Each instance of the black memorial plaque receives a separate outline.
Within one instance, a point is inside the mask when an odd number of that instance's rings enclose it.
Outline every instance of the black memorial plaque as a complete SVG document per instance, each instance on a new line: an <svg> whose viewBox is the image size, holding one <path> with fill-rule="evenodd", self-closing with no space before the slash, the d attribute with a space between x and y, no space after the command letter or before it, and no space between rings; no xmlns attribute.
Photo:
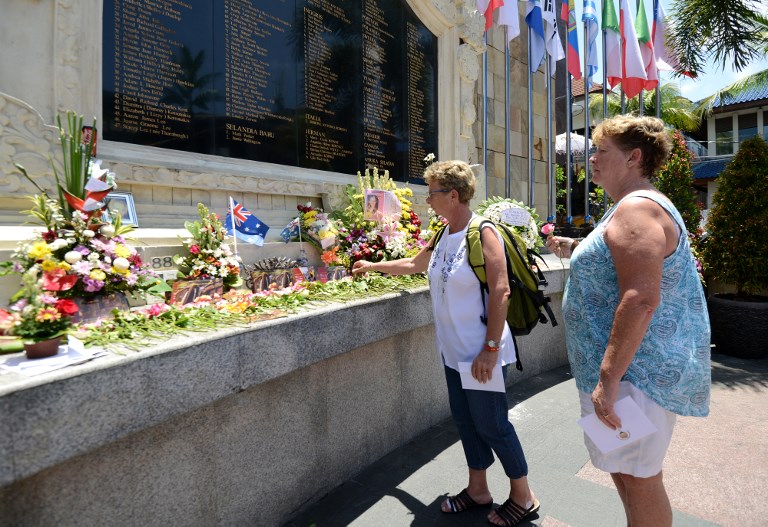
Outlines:
<svg viewBox="0 0 768 527"><path fill-rule="evenodd" d="M109 140L345 173L375 166L389 171L396 180L420 179L425 154L436 151L437 41L402 0L104 0L103 137Z"/></svg>

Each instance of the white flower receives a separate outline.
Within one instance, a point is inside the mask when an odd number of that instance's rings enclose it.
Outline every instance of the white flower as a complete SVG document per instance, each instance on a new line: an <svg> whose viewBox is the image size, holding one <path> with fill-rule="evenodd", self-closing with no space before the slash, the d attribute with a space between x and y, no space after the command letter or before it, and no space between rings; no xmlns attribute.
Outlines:
<svg viewBox="0 0 768 527"><path fill-rule="evenodd" d="M95 236L95 232L89 229L85 229L82 233L83 237L88 238L92 238Z"/></svg>
<svg viewBox="0 0 768 527"><path fill-rule="evenodd" d="M92 253L88 254L87 258L89 261L94 262L98 261L100 258L100 257L99 253L95 252L90 252Z"/></svg>
<svg viewBox="0 0 768 527"><path fill-rule="evenodd" d="M122 272L128 270L130 267L130 263L126 258L118 257L112 263L113 267L117 270Z"/></svg>
<svg viewBox="0 0 768 527"><path fill-rule="evenodd" d="M76 251L70 251L65 254L64 258L67 263L72 264L76 263L82 260L82 255L80 252Z"/></svg>
<svg viewBox="0 0 768 527"><path fill-rule="evenodd" d="M57 238L49 244L49 246L52 251L56 251L65 247L68 245L65 239L59 238Z"/></svg>
<svg viewBox="0 0 768 527"><path fill-rule="evenodd" d="M115 235L115 230L113 226L111 225L103 225L100 229L100 233L104 236L108 238L110 238Z"/></svg>

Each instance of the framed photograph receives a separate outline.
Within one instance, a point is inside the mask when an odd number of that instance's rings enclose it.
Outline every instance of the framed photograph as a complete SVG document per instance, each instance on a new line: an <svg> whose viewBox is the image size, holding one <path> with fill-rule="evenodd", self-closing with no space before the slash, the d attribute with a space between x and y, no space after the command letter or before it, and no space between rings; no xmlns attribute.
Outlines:
<svg viewBox="0 0 768 527"><path fill-rule="evenodd" d="M170 303L173 304L181 305L193 302L198 298L202 296L219 297L223 294L223 281L220 277L210 279L183 280L176 280L173 284L173 289L171 294Z"/></svg>
<svg viewBox="0 0 768 527"><path fill-rule="evenodd" d="M135 227L139 226L135 209L134 199L131 193L123 192L110 192L106 198L107 204L107 208L110 212L114 210L118 211L121 216L122 224L129 225Z"/></svg>

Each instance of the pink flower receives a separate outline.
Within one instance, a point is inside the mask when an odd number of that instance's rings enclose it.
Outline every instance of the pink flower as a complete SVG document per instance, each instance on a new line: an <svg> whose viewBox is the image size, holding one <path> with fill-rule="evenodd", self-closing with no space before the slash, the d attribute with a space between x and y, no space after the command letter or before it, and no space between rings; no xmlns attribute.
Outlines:
<svg viewBox="0 0 768 527"><path fill-rule="evenodd" d="M191 245L189 249L190 253L195 254L197 254L196 255L200 253L200 249L198 245Z"/></svg>
<svg viewBox="0 0 768 527"><path fill-rule="evenodd" d="M554 231L555 227L552 223L548 223L544 225L543 225L541 229L541 232L545 235L549 235Z"/></svg>

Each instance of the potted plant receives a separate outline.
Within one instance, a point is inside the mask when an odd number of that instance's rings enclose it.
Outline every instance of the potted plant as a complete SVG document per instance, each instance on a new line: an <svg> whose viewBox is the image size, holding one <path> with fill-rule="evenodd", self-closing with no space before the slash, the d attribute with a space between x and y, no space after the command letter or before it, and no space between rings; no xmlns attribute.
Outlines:
<svg viewBox="0 0 768 527"><path fill-rule="evenodd" d="M711 278L735 288L735 293L710 295L709 302L712 336L717 351L742 357L759 358L768 356L768 296L764 296L768 285L768 193L768 143L759 136L742 142L737 153L718 178L718 189L713 198L713 206L708 217L708 236L703 249L703 257L708 267Z"/></svg>
<svg viewBox="0 0 768 527"><path fill-rule="evenodd" d="M185 221L185 227L192 237L185 239L180 238L185 254L174 256L173 260L178 269L177 278L171 298L172 303L185 304L193 301L200 296L220 296L226 290L237 288L243 283L240 274L240 263L233 253L229 245L225 243L226 231L218 215L209 211L205 205L198 203L199 221Z"/></svg>
<svg viewBox="0 0 768 527"><path fill-rule="evenodd" d="M73 324L72 318L78 311L78 307L71 299L59 298L43 290L43 280L38 275L38 270L33 268L24 273L22 280L22 296L10 308L11 316L15 316L17 320L12 329L12 333L23 340L25 352L30 359L47 357L57 354L61 338Z"/></svg>

